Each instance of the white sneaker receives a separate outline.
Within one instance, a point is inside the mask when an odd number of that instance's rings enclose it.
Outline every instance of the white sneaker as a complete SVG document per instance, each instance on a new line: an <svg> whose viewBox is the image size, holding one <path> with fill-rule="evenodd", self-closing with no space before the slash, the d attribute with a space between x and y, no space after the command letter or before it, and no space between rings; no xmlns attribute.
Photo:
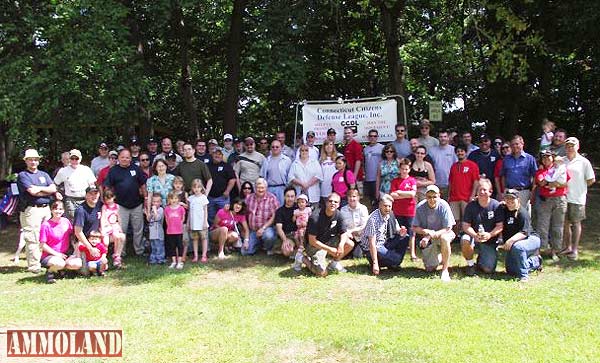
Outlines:
<svg viewBox="0 0 600 363"><path fill-rule="evenodd" d="M441 280L444 282L450 282L451 280L449 273L446 269L445 271L442 271L441 276Z"/></svg>
<svg viewBox="0 0 600 363"><path fill-rule="evenodd" d="M182 270L184 266L184 263L182 262L178 262L180 263L177 263L175 268L179 270Z"/></svg>
<svg viewBox="0 0 600 363"><path fill-rule="evenodd" d="M174 269L175 268L177 264L176 262L172 262L169 266L168 268L170 269Z"/></svg>
<svg viewBox="0 0 600 363"><path fill-rule="evenodd" d="M293 269L298 272L301 271L303 262L303 255L301 252L297 252L294 258L294 260Z"/></svg>
<svg viewBox="0 0 600 363"><path fill-rule="evenodd" d="M335 271L340 273L344 273L348 271L343 267L339 261L331 261L328 266L327 269L330 271Z"/></svg>
<svg viewBox="0 0 600 363"><path fill-rule="evenodd" d="M220 259L221 260L226 258L226 254L225 256L224 252L220 252L218 255L218 259Z"/></svg>

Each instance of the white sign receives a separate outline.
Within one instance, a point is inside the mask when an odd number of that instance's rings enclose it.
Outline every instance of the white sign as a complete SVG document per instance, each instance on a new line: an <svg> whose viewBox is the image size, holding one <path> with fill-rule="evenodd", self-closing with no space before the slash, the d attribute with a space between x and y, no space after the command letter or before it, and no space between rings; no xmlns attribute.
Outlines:
<svg viewBox="0 0 600 363"><path fill-rule="evenodd" d="M342 142L344 127L348 126L352 126L356 127L357 133L356 135L357 141L363 143L368 141L368 132L371 128L377 130L379 135L378 141L383 142L395 140L395 128L397 121L397 103L394 99L385 101L348 103L340 104L307 104L302 107L303 121L303 138L308 131L315 131L315 144L322 144L326 138L328 129L332 128L336 130L336 142Z"/></svg>
<svg viewBox="0 0 600 363"><path fill-rule="evenodd" d="M441 122L442 120L443 109L442 106L442 101L432 100L433 101L429 101L429 120L432 122Z"/></svg>

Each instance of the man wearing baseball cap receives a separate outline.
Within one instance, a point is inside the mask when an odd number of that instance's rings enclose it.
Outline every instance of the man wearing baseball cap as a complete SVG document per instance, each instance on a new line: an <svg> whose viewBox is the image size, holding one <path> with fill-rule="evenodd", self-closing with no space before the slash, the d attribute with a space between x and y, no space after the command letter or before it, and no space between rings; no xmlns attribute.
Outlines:
<svg viewBox="0 0 600 363"><path fill-rule="evenodd" d="M20 217L20 221L22 232L26 245L26 251L28 271L38 274L41 270L41 252L39 240L41 223L46 219L50 219L51 215L49 205L54 194L59 199L62 197L57 192L57 188L50 176L45 172L38 169L39 163L41 158L36 149L27 149L23 159L26 164L26 169L18 174L17 183L21 208Z"/></svg>
<svg viewBox="0 0 600 363"><path fill-rule="evenodd" d="M66 218L73 222L75 211L85 200L85 190L90 186L95 185L96 179L92 170L88 166L81 164L82 155L80 151L76 149L72 149L69 153L70 157L70 165L60 169L54 180L56 185L64 189L64 205Z"/></svg>
<svg viewBox="0 0 600 363"><path fill-rule="evenodd" d="M308 131L306 135L305 143L309 148L309 160L313 160L318 161L319 159L319 149L314 145L315 139L315 132L313 131ZM296 150L296 154L295 158L298 159L300 158L299 151L300 149L298 144L298 149Z"/></svg>
<svg viewBox="0 0 600 363"><path fill-rule="evenodd" d="M578 153L580 145L579 140L575 137L570 137L565 140L566 159L565 160L568 172L571 177L567 184L568 188L567 195L567 208L566 221L564 231L565 248L561 253L574 260L578 259L578 248L582 230L580 222L586 218L585 210L588 186L591 186L595 181L595 175L590 161Z"/></svg>
<svg viewBox="0 0 600 363"><path fill-rule="evenodd" d="M101 142L98 147L98 156L94 157L91 162L91 168L95 176L98 176L99 171L105 167L109 165L109 159L108 155L109 151L108 146L105 142Z"/></svg>
<svg viewBox="0 0 600 363"><path fill-rule="evenodd" d="M223 145L224 145L221 149L223 156L223 161L228 163L228 159L231 154L235 151L233 145L233 136L228 133L223 136Z"/></svg>
<svg viewBox="0 0 600 363"><path fill-rule="evenodd" d="M446 201L440 198L440 189L435 185L429 185L426 189L426 199L420 202L416 208L416 214L412 224L412 229L417 236L416 241L423 254L423 260L426 271L431 272L435 271L440 263L442 264L441 280L447 282L451 280L448 269L451 252L451 243L455 237L455 233L451 230L456 223L449 205Z"/></svg>

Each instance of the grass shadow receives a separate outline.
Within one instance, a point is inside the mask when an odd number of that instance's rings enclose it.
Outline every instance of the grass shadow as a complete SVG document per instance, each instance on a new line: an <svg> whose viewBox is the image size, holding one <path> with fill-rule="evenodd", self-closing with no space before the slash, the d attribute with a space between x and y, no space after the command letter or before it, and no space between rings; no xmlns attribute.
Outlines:
<svg viewBox="0 0 600 363"><path fill-rule="evenodd" d="M27 271L27 268L23 266L19 266L3 265L5 266L0 266L0 274L5 274L22 273Z"/></svg>

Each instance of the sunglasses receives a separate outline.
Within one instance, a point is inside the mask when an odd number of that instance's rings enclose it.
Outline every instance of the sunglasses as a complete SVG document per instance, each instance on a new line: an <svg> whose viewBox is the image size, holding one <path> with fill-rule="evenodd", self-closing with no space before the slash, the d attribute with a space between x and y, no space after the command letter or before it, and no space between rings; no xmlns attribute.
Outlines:
<svg viewBox="0 0 600 363"><path fill-rule="evenodd" d="M147 158L143 158L145 159L140 159L141 162L146 162L150 160Z"/></svg>
<svg viewBox="0 0 600 363"><path fill-rule="evenodd" d="M253 188L249 187L246 187L242 188L242 190L250 190Z"/></svg>
<svg viewBox="0 0 600 363"><path fill-rule="evenodd" d="M510 149L510 146L502 146L502 149Z"/></svg>
<svg viewBox="0 0 600 363"><path fill-rule="evenodd" d="M387 154L388 153L392 153L393 155L394 151L392 150L386 150L385 153Z"/></svg>
<svg viewBox="0 0 600 363"><path fill-rule="evenodd" d="M405 132L405 130L396 130L397 133L401 133Z"/></svg>

